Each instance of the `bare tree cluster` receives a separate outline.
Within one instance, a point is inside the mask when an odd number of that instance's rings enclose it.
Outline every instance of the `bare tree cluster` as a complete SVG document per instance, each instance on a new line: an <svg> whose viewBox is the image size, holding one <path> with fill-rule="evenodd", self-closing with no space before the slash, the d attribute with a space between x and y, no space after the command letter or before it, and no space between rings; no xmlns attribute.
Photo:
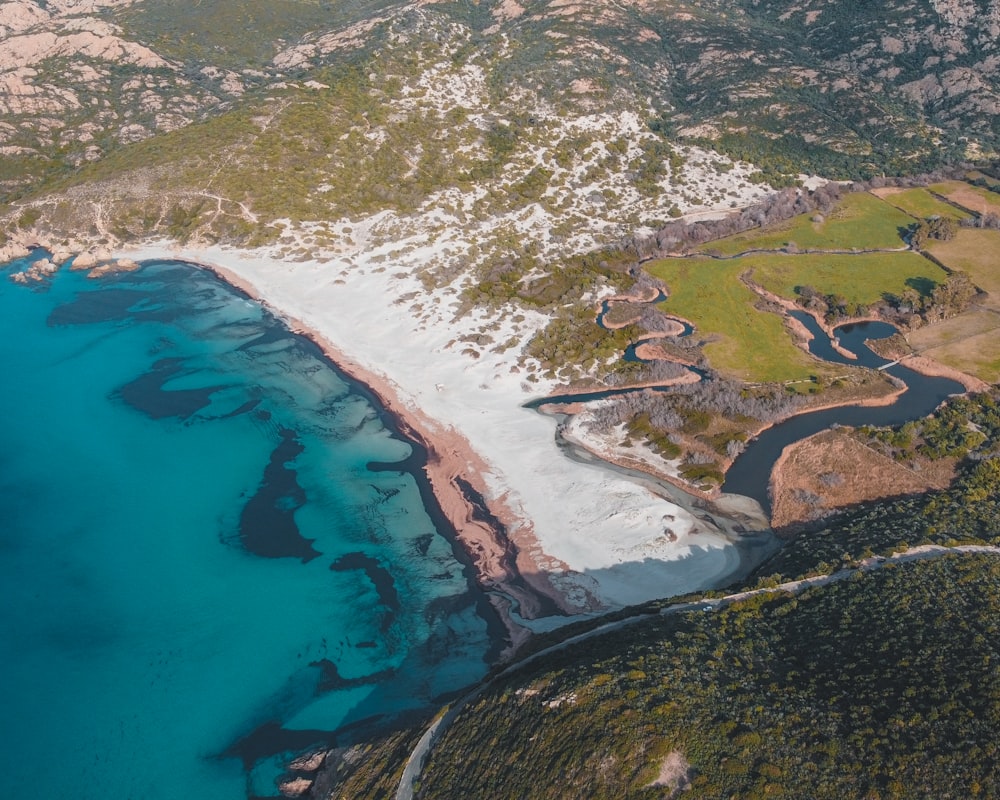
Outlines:
<svg viewBox="0 0 1000 800"><path fill-rule="evenodd" d="M736 382L716 377L691 384L674 387L668 392L648 390L639 390L615 397L594 411L594 427L600 430L607 430L641 415L647 415L653 428L664 431L678 431L685 425L692 413L703 412L730 417L745 416L765 422L775 421L789 415L805 401L801 396L788 394L781 386L771 385L748 387Z"/></svg>
<svg viewBox="0 0 1000 800"><path fill-rule="evenodd" d="M828 213L841 198L845 188L835 183L828 183L812 191L794 188L786 188L772 194L740 212L720 219L691 222L680 220L668 223L658 230L654 236L634 242L640 259L646 259L673 252L683 252L701 244L755 228L761 227L791 218L800 214L811 212Z"/></svg>
<svg viewBox="0 0 1000 800"><path fill-rule="evenodd" d="M801 396L789 394L781 385L765 385L750 387L738 382L717 377L694 384L677 387L676 394L690 406L699 410L719 413L728 417L746 416L766 422L772 422L789 415L805 401Z"/></svg>
<svg viewBox="0 0 1000 800"><path fill-rule="evenodd" d="M678 430L684 423L684 418L668 403L664 401L664 394L651 390L642 390L618 396L594 409L592 416L592 427L598 430L608 430L646 413L653 428L663 430Z"/></svg>
<svg viewBox="0 0 1000 800"><path fill-rule="evenodd" d="M925 188L933 184L948 180L964 179L969 165L956 165L939 169L931 172L913 176L877 176L862 182L857 182L852 185L852 191L866 191L873 189L889 187L904 188Z"/></svg>
<svg viewBox="0 0 1000 800"><path fill-rule="evenodd" d="M653 305L648 305L643 308L642 315L638 324L647 332L652 333L663 332L672 329L674 323L661 311Z"/></svg>
<svg viewBox="0 0 1000 800"><path fill-rule="evenodd" d="M972 217L966 217L961 219L959 223L961 227L986 229L995 230L1000 230L1000 215L993 212L987 212L987 213Z"/></svg>
<svg viewBox="0 0 1000 800"><path fill-rule="evenodd" d="M831 182L812 190L791 187L780 190L741 211L721 219L690 222L679 220L667 223L652 236L633 240L632 245L641 261L671 253L686 252L692 248L710 241L789 219L800 214L812 212L827 215L844 194L889 186L905 188L924 187L940 181L964 177L966 167L958 166L917 176L903 177L877 177L868 181L844 185Z"/></svg>

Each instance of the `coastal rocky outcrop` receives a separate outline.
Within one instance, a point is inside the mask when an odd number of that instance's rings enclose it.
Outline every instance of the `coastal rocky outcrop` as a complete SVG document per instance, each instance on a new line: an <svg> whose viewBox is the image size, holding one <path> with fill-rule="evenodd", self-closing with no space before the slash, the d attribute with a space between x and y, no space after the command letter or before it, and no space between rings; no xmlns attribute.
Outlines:
<svg viewBox="0 0 1000 800"><path fill-rule="evenodd" d="M313 784L312 780L307 778L299 777L284 782L280 785L279 790L283 796L293 798L301 797L307 793L311 788Z"/></svg>
<svg viewBox="0 0 1000 800"><path fill-rule="evenodd" d="M76 270L81 270L93 268L97 263L97 258L94 253L88 251L81 253L74 258L72 262L71 269Z"/></svg>
<svg viewBox="0 0 1000 800"><path fill-rule="evenodd" d="M122 258L95 267L88 273L88 278L95 279L108 275L139 270L139 264L134 260L127 258Z"/></svg>
<svg viewBox="0 0 1000 800"><path fill-rule="evenodd" d="M175 59L158 53L150 43L139 41L120 15L136 3L131 0L103 0L37 3L24 0L0 3L0 152L10 167L0 179L0 199L65 161L74 166L103 157L113 145L135 141L191 123L201 111L243 93L247 79L231 71L210 68L196 76Z"/></svg>
<svg viewBox="0 0 1000 800"><path fill-rule="evenodd" d="M30 254L30 250L19 242L13 241L0 246L0 263L5 263L17 259L26 257Z"/></svg>
<svg viewBox="0 0 1000 800"><path fill-rule="evenodd" d="M10 279L17 283L26 284L33 282L39 282L55 273L59 266L54 264L48 259L40 259L33 262L28 269L22 272L13 273Z"/></svg>

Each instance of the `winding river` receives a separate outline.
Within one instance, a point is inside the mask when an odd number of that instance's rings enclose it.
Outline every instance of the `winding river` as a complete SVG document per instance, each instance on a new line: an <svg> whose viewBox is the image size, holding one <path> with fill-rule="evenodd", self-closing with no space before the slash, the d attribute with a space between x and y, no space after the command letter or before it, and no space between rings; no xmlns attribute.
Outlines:
<svg viewBox="0 0 1000 800"><path fill-rule="evenodd" d="M840 346L857 356L853 361L834 350L830 339L811 316L802 312L792 312L792 316L802 322L813 335L809 348L811 353L830 362L881 369L906 384L907 390L891 405L872 407L856 405L839 407L798 414L762 432L733 463L726 475L722 491L752 497L769 515L771 509L768 491L771 469L786 446L836 425L857 427L863 425L898 425L930 414L948 397L966 392L961 384L951 379L927 376L878 356L865 344L865 340L886 338L897 332L896 328L884 322L867 322L843 325L835 329Z"/></svg>
<svg viewBox="0 0 1000 800"><path fill-rule="evenodd" d="M890 405L873 407L857 405L842 406L798 414L765 430L751 441L727 472L722 492L753 498L769 516L771 509L768 487L773 466L786 446L834 426L897 425L931 414L947 397L966 392L961 384L951 379L927 376L878 356L866 345L865 341L887 338L898 331L894 326L883 322L849 323L836 328L835 333L840 347L854 355L853 359L838 351L829 337L811 316L804 312L793 311L789 314L804 325L814 338L809 342L809 351L818 358L833 363L883 370L906 385L906 390ZM676 389L672 384L640 387L626 387L544 397L525 404L527 408L538 410L542 407L594 401L646 390L668 392ZM606 302L597 321L600 325L610 305ZM705 380L707 373L689 366ZM686 327L683 336L692 332Z"/></svg>

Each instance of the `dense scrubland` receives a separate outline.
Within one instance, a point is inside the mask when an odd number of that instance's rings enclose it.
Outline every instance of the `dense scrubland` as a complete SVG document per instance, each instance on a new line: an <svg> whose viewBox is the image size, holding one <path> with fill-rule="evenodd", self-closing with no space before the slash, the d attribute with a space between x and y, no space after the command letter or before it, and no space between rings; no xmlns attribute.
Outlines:
<svg viewBox="0 0 1000 800"><path fill-rule="evenodd" d="M419 798L451 797L464 792L493 797L659 797L680 795L692 797L934 797L990 796L999 788L995 760L997 682L993 641L1000 564L995 556L964 556L898 566L795 596L757 596L714 613L693 613L649 620L551 656L494 685L468 707L435 748L422 778Z"/></svg>
<svg viewBox="0 0 1000 800"><path fill-rule="evenodd" d="M747 581L750 588L765 589L798 579L849 570L832 583L802 590L758 593L715 607L688 595L691 610L659 615L677 601L666 600L624 613L640 615L619 629L549 653L490 682L461 712L433 749L420 778L418 798L452 797L461 792L493 797L727 797L938 797L991 796L1000 790L1000 776L994 767L998 732L995 640L1000 567L1000 554L960 553L880 565L872 560L919 545L1000 544L1000 395L995 391L952 400L934 416L893 429L863 429L858 433L901 461L916 456L958 459L960 476L950 488L920 497L880 503L828 520L823 530L799 534ZM369 768L361 759L347 772L362 781ZM541 637L534 649L557 640L578 628ZM378 739L365 745L374 753L386 752ZM705 595L720 599L739 586Z"/></svg>

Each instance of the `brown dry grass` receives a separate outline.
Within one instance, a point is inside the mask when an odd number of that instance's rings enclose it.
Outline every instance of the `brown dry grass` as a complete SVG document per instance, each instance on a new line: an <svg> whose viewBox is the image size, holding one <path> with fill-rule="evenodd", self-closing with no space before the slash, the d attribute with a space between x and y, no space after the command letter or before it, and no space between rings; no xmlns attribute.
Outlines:
<svg viewBox="0 0 1000 800"><path fill-rule="evenodd" d="M944 364L991 383L1000 380L1000 336L996 333L1000 325L1000 271L1000 231L980 229L961 229L955 238L946 242L932 242L929 246L930 252L950 269L964 271L985 294L976 300L980 310L974 310L959 316L910 333L907 338L915 350ZM970 191L982 192L974 187L967 187Z"/></svg>
<svg viewBox="0 0 1000 800"><path fill-rule="evenodd" d="M989 294L984 303L1000 310L1000 231L984 229L960 229L957 235L950 241L929 243L928 250L947 267L952 270L960 270L967 273L975 285Z"/></svg>
<svg viewBox="0 0 1000 800"><path fill-rule="evenodd" d="M834 430L820 433L789 446L775 465L771 480L772 502L772 526L776 529L794 529L836 510L860 503L901 495L925 492L933 488L944 488L950 483L954 472L954 460L921 462L919 472L899 463L859 442L848 430ZM821 477L836 476L830 483L836 484L828 487ZM809 495L819 498L810 502Z"/></svg>
<svg viewBox="0 0 1000 800"><path fill-rule="evenodd" d="M985 189L971 185L961 181L949 181L932 185L930 189L962 207L978 213L984 213L989 212L1000 213L1000 195Z"/></svg>
<svg viewBox="0 0 1000 800"><path fill-rule="evenodd" d="M971 312L909 332L907 339L914 351L992 384L1000 379L1000 314L989 309Z"/></svg>

